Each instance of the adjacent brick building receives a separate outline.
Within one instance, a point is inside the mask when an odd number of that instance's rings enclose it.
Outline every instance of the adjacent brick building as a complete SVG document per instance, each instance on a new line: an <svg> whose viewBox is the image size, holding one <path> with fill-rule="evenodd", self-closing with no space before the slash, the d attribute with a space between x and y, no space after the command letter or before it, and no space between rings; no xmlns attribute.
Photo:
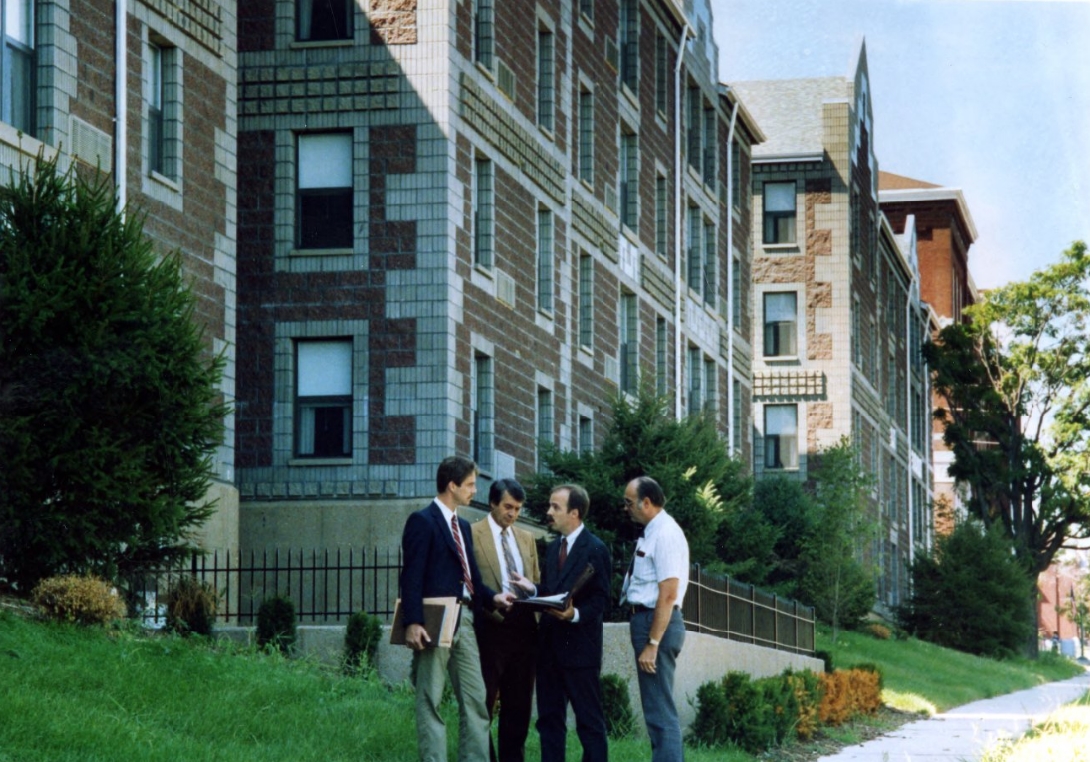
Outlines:
<svg viewBox="0 0 1090 762"><path fill-rule="evenodd" d="M734 83L735 88L768 138L753 150L754 240L753 278L755 471L758 475L785 474L806 480L817 452L847 436L857 445L865 467L877 478L873 506L881 529L869 556L880 568L879 606L898 604L906 590L905 565L916 550L928 547L932 528L926 509L932 502L932 479L926 403L930 396L928 379L918 348L929 327L929 310L920 297L915 232L911 225L891 225L878 205L878 164L873 148L873 120L865 44L860 46L854 69L844 77Z"/></svg>
<svg viewBox="0 0 1090 762"><path fill-rule="evenodd" d="M434 4L371 2L367 13L349 1L251 0L240 9L238 478L244 545L395 544L406 514L434 495L435 464L454 452L473 456L485 479L526 475L539 467L542 443L581 449L602 442L613 397L647 380L674 398L676 412L711 409L729 443L748 457L750 443L750 151L762 134L734 95L717 82L718 55L706 0L505 4L484 0Z"/></svg>
<svg viewBox="0 0 1090 762"><path fill-rule="evenodd" d="M234 0L57 0L43 4L32 0L2 0L5 44L0 70L0 164L5 172L24 168L41 154L65 167L74 161L114 176L121 202L146 213L145 230L161 252L180 250L185 273L199 299L197 317L205 329L210 352L225 352L228 362L222 389L225 398L233 399L235 366L235 238L236 198L235 117L237 54ZM211 546L235 545L238 540L238 498L235 486L233 419L228 419L225 439L215 455L215 479L209 496L217 500L218 512L206 527L204 541Z"/></svg>

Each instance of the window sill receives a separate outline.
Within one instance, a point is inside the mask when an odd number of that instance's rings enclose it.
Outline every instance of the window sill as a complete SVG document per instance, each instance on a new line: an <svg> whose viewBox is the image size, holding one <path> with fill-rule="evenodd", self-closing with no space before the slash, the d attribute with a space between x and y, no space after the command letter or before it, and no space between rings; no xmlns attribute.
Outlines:
<svg viewBox="0 0 1090 762"><path fill-rule="evenodd" d="M355 253L353 249L349 247L343 248L317 249L293 249L289 252L289 256L297 256L301 257L314 256L339 256L352 255Z"/></svg>
<svg viewBox="0 0 1090 762"><path fill-rule="evenodd" d="M345 38L343 39L321 40L296 40L289 44L290 49L324 48L337 47L352 47L355 43L354 38Z"/></svg>
<svg viewBox="0 0 1090 762"><path fill-rule="evenodd" d="M480 263L474 263L474 271L491 280L494 279L494 267Z"/></svg>
<svg viewBox="0 0 1090 762"><path fill-rule="evenodd" d="M492 70L484 64L479 61L474 62L476 68L480 72L491 82L495 82L496 76Z"/></svg>
<svg viewBox="0 0 1090 762"><path fill-rule="evenodd" d="M800 248L798 242L787 242L785 243L762 243L762 249L765 251L775 253L787 253L791 252L796 253L800 253Z"/></svg>
<svg viewBox="0 0 1090 762"><path fill-rule="evenodd" d="M640 105L637 94L631 89L627 83L621 82L621 90L624 96L627 100L630 106L639 112L640 108Z"/></svg>
<svg viewBox="0 0 1090 762"><path fill-rule="evenodd" d="M797 355L783 355L779 356L762 356L762 359L765 364L791 364L796 365L801 364L802 360L801 356Z"/></svg>
<svg viewBox="0 0 1090 762"><path fill-rule="evenodd" d="M289 459L288 465L294 467L323 466L349 466L353 465L353 460L351 457L345 458L315 458L298 457Z"/></svg>
<svg viewBox="0 0 1090 762"><path fill-rule="evenodd" d="M544 138L550 142L555 142L555 134L553 129L538 124L538 131Z"/></svg>
<svg viewBox="0 0 1090 762"><path fill-rule="evenodd" d="M593 197L594 191L593 181L589 181L583 178L580 178L579 181L583 188Z"/></svg>
<svg viewBox="0 0 1090 762"><path fill-rule="evenodd" d="M178 182L156 171L153 170L149 172L149 177L153 180L174 192L179 193L181 192L181 188Z"/></svg>

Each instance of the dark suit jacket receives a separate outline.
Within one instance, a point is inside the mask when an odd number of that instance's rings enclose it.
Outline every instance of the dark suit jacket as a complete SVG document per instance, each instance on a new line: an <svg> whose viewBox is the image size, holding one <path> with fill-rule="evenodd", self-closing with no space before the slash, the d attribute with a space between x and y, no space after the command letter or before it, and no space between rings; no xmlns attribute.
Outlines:
<svg viewBox="0 0 1090 762"><path fill-rule="evenodd" d="M578 623L560 621L544 613L540 619L541 648L550 650L561 667L601 667L603 648L603 619L610 606L610 586L611 568L609 551L603 542L584 528L569 551L562 573L558 568L560 539L554 540L546 549L539 595L551 595L567 592L588 563L594 567L594 574L574 598L574 606L579 612L580 619Z"/></svg>
<svg viewBox="0 0 1090 762"><path fill-rule="evenodd" d="M403 619L405 625L424 622L422 599L428 597L462 597L463 577L461 562L450 528L434 501L425 508L410 515L403 530L401 588ZM490 608L495 592L486 586L481 578L475 559L470 524L459 516L458 520L474 590L474 609Z"/></svg>

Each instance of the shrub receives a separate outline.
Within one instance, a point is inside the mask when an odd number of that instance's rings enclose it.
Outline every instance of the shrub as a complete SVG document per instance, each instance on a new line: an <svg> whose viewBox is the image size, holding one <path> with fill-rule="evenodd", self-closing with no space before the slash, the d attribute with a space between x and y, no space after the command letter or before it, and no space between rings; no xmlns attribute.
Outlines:
<svg viewBox="0 0 1090 762"><path fill-rule="evenodd" d="M258 645L262 647L273 646L285 654L289 654L296 640L296 618L294 605L289 597L278 595L264 600L259 608L256 634Z"/></svg>
<svg viewBox="0 0 1090 762"><path fill-rule="evenodd" d="M197 634L210 637L221 597L212 584L189 575L182 575L169 590L165 600L166 610L166 628L181 635Z"/></svg>
<svg viewBox="0 0 1090 762"><path fill-rule="evenodd" d="M864 631L876 638L882 640L888 640L892 637L892 632L890 628L880 623L870 623L864 627Z"/></svg>
<svg viewBox="0 0 1090 762"><path fill-rule="evenodd" d="M374 666L377 662L378 647L382 634L382 622L377 616L360 611L353 614L348 621L345 636L345 662L348 669L355 670L367 665Z"/></svg>
<svg viewBox="0 0 1090 762"><path fill-rule="evenodd" d="M851 665L851 670L856 672L856 670L874 673L877 677L877 682L879 693L884 686L884 674L882 668L877 664L869 662L864 662Z"/></svg>
<svg viewBox="0 0 1090 762"><path fill-rule="evenodd" d="M635 720L631 704L627 680L616 674L605 674L601 676L602 699L607 731L610 738L617 739L625 738L632 734L635 726Z"/></svg>
<svg viewBox="0 0 1090 762"><path fill-rule="evenodd" d="M830 673L834 670L833 661L833 653L827 650L814 650L814 658L822 660L824 666L824 670L826 673Z"/></svg>
<svg viewBox="0 0 1090 762"><path fill-rule="evenodd" d="M839 670L820 676L824 692L819 708L819 717L822 723L833 725L839 725L860 714L873 714L881 705L880 673L866 669L855 668L848 670Z"/></svg>
<svg viewBox="0 0 1090 762"><path fill-rule="evenodd" d="M692 743L711 747L724 745L731 740L731 721L728 701L720 683L707 682L699 686L696 697L696 712L695 717L689 729L689 738Z"/></svg>
<svg viewBox="0 0 1090 762"><path fill-rule="evenodd" d="M723 680L721 685L727 702L728 730L729 739L745 750L754 753L766 750L776 741L776 727L771 708L766 702L764 693L745 673L731 672Z"/></svg>
<svg viewBox="0 0 1090 762"><path fill-rule="evenodd" d="M807 740L811 738L819 725L819 708L822 697L822 684L819 675L809 670L798 672L787 669L782 677L790 686L794 693L797 706L797 721L795 727L795 733L800 740Z"/></svg>
<svg viewBox="0 0 1090 762"><path fill-rule="evenodd" d="M84 625L105 624L124 617L126 613L125 605L111 584L97 577L91 576L64 575L43 579L32 591L31 600L47 618L58 621L72 622Z"/></svg>
<svg viewBox="0 0 1090 762"><path fill-rule="evenodd" d="M784 676L767 677L755 682L761 693L761 697L767 708L774 735L773 742L777 744L783 744L794 732L799 718L799 706L794 687Z"/></svg>

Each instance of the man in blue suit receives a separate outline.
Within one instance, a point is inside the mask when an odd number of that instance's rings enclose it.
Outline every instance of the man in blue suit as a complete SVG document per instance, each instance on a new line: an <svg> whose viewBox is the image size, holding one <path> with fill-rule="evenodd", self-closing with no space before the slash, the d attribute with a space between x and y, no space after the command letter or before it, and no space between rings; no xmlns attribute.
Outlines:
<svg viewBox="0 0 1090 762"><path fill-rule="evenodd" d="M542 762L565 762L567 707L571 704L576 720L576 731L583 749L583 762L605 762L608 758L606 727L603 709L600 679L603 650L603 618L610 605L611 568L609 551L602 541L588 531L583 524L590 506L587 492L579 485L567 484L555 488L550 496L547 518L561 537L551 543L546 550L539 595L552 595L568 592L589 563L594 573L564 611L551 610L541 618L537 680L538 729L540 737Z"/></svg>
<svg viewBox="0 0 1090 762"><path fill-rule="evenodd" d="M422 762L447 762L446 726L438 710L448 673L459 708L458 762L489 762L489 715L485 701L485 691L473 620L486 607L508 608L514 596L510 593L497 593L484 585L475 561L470 524L456 515L458 507L469 505L476 492L477 466L471 459L456 456L443 460L436 473L437 498L427 507L409 516L402 537L403 565L401 580L402 612L407 646L413 650L412 676L416 693L415 702L419 754ZM424 629L424 597L456 597L459 617L451 648L435 647Z"/></svg>

